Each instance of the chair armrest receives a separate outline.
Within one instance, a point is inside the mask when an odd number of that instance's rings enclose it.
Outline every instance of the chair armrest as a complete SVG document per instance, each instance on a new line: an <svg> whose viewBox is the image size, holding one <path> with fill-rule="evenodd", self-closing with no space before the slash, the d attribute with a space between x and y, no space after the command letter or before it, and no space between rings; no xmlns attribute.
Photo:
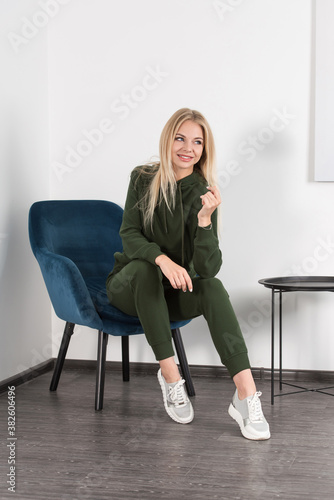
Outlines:
<svg viewBox="0 0 334 500"><path fill-rule="evenodd" d="M100 330L103 329L103 323L96 310L82 275L74 262L68 258L51 252L44 248L37 251L35 255L40 267L53 307L57 316L65 321L85 326Z"/></svg>

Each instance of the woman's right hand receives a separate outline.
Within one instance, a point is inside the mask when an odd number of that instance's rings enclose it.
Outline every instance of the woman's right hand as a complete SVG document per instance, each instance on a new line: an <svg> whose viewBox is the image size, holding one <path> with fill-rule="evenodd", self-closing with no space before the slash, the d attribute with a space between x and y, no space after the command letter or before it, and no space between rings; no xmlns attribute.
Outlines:
<svg viewBox="0 0 334 500"><path fill-rule="evenodd" d="M167 278L174 289L182 289L185 293L188 289L191 293L193 288L191 279L187 271L182 267L177 264L165 255L159 255L155 260L155 262L160 268L162 272Z"/></svg>

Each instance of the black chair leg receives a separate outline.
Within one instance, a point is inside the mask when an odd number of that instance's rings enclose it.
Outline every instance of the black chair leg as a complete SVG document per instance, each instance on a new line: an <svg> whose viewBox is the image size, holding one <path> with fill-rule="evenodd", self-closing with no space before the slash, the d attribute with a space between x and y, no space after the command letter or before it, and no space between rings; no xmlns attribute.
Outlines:
<svg viewBox="0 0 334 500"><path fill-rule="evenodd" d="M177 354L179 360L182 373L186 385L187 391L189 397L195 396L195 391L192 380L187 359L179 327L175 329L172 329L172 334Z"/></svg>
<svg viewBox="0 0 334 500"><path fill-rule="evenodd" d="M130 377L130 372L129 367L130 369L129 362L129 336L122 336L122 365L123 381L129 381Z"/></svg>
<svg viewBox="0 0 334 500"><path fill-rule="evenodd" d="M96 383L95 406L95 410L99 411L103 409L104 385L105 379L106 357L107 347L109 335L105 332L99 331L98 334L98 345L97 364Z"/></svg>
<svg viewBox="0 0 334 500"><path fill-rule="evenodd" d="M75 324L68 322L66 323L63 336L56 363L53 375L50 386L50 391L56 391L59 381L63 367L64 362L67 352L70 341L74 330Z"/></svg>

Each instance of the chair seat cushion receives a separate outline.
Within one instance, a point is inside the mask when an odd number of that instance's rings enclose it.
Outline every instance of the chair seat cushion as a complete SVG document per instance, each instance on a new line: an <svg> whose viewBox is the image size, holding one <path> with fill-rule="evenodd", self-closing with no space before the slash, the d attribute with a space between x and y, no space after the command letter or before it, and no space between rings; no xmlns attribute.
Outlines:
<svg viewBox="0 0 334 500"><path fill-rule="evenodd" d="M110 304L106 291L105 279L100 277L94 277L86 278L85 281L93 302L98 313L102 320L105 332L109 334L119 336L141 334L144 332L138 317L131 316L124 313L117 308ZM171 322L171 328L180 328L191 322L189 320Z"/></svg>

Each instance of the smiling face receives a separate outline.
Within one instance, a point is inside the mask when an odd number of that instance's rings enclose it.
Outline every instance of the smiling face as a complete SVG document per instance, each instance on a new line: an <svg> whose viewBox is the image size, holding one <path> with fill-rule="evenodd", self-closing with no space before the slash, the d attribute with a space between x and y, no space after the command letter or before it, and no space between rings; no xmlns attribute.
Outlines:
<svg viewBox="0 0 334 500"><path fill-rule="evenodd" d="M193 172L194 166L200 159L202 155L204 147L204 136L202 128L200 125L190 120L187 120L181 125L176 134L172 147L172 162L174 171L176 176L176 180L178 180L189 175Z"/></svg>

